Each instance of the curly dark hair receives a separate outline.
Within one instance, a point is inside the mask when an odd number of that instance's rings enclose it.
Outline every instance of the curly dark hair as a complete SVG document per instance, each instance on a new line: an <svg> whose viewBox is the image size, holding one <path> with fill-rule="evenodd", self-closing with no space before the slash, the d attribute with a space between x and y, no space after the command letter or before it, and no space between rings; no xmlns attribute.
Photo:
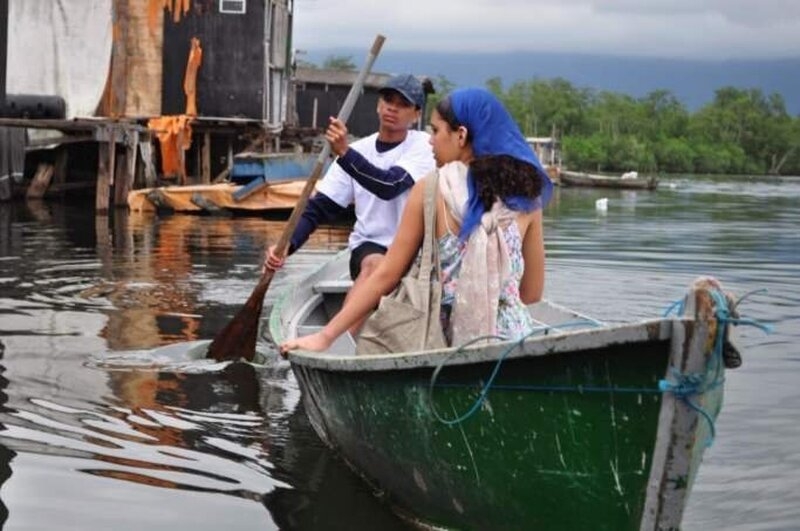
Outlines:
<svg viewBox="0 0 800 531"><path fill-rule="evenodd" d="M507 155L490 155L477 157L470 162L470 167L476 186L478 195L483 205L485 210L489 210L497 198L504 198L518 196L534 199L540 195L542 190L542 177L536 167L531 164ZM457 118L452 108L449 97L445 97L436 105L436 111L452 130L457 130L462 125ZM472 132L468 130L467 139L469 143L472 139Z"/></svg>
<svg viewBox="0 0 800 531"><path fill-rule="evenodd" d="M536 168L531 164L507 155L493 155L474 158L470 164L470 167L479 197L485 210L489 210L497 198L505 198L517 196L534 199L540 195L542 190L542 178Z"/></svg>

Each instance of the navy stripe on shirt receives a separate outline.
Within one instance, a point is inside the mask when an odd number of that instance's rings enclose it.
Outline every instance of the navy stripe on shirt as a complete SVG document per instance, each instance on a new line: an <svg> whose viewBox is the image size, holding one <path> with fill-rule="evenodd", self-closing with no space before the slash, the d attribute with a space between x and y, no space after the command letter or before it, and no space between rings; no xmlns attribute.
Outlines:
<svg viewBox="0 0 800 531"><path fill-rule="evenodd" d="M290 240L290 244L288 254L292 254L303 245L320 224L333 222L341 215L346 212L347 208L341 206L323 193L317 192L314 196L309 199L305 209L301 216Z"/></svg>
<svg viewBox="0 0 800 531"><path fill-rule="evenodd" d="M357 182L367 190L383 200L391 200L400 195L414 185L414 180L406 170L399 166L393 166L386 170L382 170L376 167L355 149L349 148L344 155L337 158L337 163Z"/></svg>

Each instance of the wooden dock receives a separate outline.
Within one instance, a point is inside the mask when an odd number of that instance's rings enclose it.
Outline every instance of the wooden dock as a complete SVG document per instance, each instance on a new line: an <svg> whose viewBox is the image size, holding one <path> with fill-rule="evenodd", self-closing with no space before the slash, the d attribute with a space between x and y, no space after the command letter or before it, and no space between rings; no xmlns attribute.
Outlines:
<svg viewBox="0 0 800 531"><path fill-rule="evenodd" d="M191 118L193 141L190 149L180 152L182 165L188 169L189 177L182 179L168 179L157 170L159 144L154 132L138 119L99 118L52 119L0 118L0 127L48 130L59 132L61 136L33 139L25 145L27 175L26 184L15 186L14 196L35 199L59 196L77 191L94 192L96 212L101 214L117 207L128 208L128 193L139 188L150 188L165 184L208 184L226 179L232 166L234 154L244 148L269 150L278 133L265 129L261 121L246 119L213 119L198 117ZM97 159L96 168L86 168L86 151ZM75 179L76 166L82 166L83 171L90 174L89 178ZM76 146L85 146L79 151ZM45 156L41 153L54 152Z"/></svg>

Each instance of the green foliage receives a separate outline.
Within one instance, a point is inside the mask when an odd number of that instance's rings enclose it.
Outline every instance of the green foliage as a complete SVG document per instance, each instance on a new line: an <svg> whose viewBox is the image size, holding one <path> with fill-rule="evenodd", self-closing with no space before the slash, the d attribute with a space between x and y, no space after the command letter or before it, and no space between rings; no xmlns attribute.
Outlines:
<svg viewBox="0 0 800 531"><path fill-rule="evenodd" d="M331 55L326 58L323 63L322 68L327 69L348 71L352 71L356 70L356 67L352 60L352 56L337 56Z"/></svg>
<svg viewBox="0 0 800 531"><path fill-rule="evenodd" d="M563 162L571 167L599 171L606 161L606 149L604 145L604 138L600 135L594 135L589 137L573 136L566 136L562 138L562 154Z"/></svg>
<svg viewBox="0 0 800 531"><path fill-rule="evenodd" d="M671 173L692 173L695 169L695 151L691 143L683 138L665 138L654 145L655 155L658 169L668 168Z"/></svg>
<svg viewBox="0 0 800 531"><path fill-rule="evenodd" d="M506 106L525 136L556 136L561 142L563 164L571 169L579 170L617 172L711 173L800 175L800 118L787 114L783 98L778 94L765 95L759 90L724 87L716 91L714 100L692 114L669 90L656 90L639 99L623 94L575 87L568 81L560 78L519 81L505 88L500 78L490 78L485 84ZM429 122L431 109L456 85L440 74L434 83L437 92L429 96L425 120Z"/></svg>
<svg viewBox="0 0 800 531"><path fill-rule="evenodd" d="M669 90L658 90L640 98L613 92L577 88L564 79L519 81L505 89L499 77L486 81L486 87L504 102L525 136L554 136L561 139L564 165L572 169L617 172L636 170L642 172L691 173L800 174L800 118L787 114L783 98L777 94L766 96L758 89L720 88L711 103L691 114ZM449 84L437 94L439 98L453 87Z"/></svg>

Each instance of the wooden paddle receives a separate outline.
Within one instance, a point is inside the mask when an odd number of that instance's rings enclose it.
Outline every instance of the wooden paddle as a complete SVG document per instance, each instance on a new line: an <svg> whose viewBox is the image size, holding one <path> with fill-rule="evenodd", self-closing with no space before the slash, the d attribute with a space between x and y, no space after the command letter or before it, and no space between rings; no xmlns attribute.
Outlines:
<svg viewBox="0 0 800 531"><path fill-rule="evenodd" d="M267 269L243 307L232 320L216 336L209 346L206 358L221 361L243 358L251 362L254 355L264 297L274 275L274 271ZM289 241L296 227L326 163L331 151L330 144L326 142L318 157L312 172L306 182L300 197L294 207L275 249L276 254L285 256ZM364 64L349 92L338 114L338 119L346 123L363 87L366 77L379 53L385 39L383 35L377 35Z"/></svg>

